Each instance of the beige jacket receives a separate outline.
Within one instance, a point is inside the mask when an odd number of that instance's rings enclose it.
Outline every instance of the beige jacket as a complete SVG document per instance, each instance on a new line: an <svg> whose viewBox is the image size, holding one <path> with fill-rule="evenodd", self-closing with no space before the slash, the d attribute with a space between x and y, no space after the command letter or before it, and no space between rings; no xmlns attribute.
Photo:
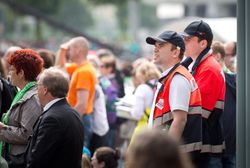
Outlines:
<svg viewBox="0 0 250 168"><path fill-rule="evenodd" d="M32 134L33 130L33 126L36 121L42 112L42 109L39 102L37 94L37 87L34 87L26 93L23 97L12 109L9 118L8 128L5 130L0 131L0 140L2 140L6 142L7 143L11 144L10 153L10 154L15 155L20 154L24 152L28 141L29 136Z"/></svg>

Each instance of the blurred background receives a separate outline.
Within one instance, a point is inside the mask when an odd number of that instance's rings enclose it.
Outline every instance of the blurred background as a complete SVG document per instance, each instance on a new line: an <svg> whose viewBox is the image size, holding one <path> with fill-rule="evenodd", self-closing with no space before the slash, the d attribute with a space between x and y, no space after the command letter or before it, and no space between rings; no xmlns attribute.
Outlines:
<svg viewBox="0 0 250 168"><path fill-rule="evenodd" d="M165 30L171 30L182 31L187 24L194 20L201 18L207 21L212 28L216 39L223 42L232 40L236 41L236 10L237 0L69 0L0 0L0 52L3 53L9 46L16 45L24 47L39 48L46 48L55 51L59 48L60 44L72 37L82 35L88 38L91 42L91 49L108 48L112 50L116 56L122 59L133 60L143 56L151 56L152 50L149 46L145 44L145 37L152 35L157 35Z"/></svg>

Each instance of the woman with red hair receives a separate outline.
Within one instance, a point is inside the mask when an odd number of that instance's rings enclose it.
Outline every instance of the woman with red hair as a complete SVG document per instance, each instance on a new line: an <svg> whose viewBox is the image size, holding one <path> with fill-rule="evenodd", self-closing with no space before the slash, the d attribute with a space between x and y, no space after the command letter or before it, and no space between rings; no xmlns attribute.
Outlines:
<svg viewBox="0 0 250 168"><path fill-rule="evenodd" d="M15 52L8 58L8 62L10 65L10 71L9 73L12 84L20 89L14 98L8 111L4 114L0 123L0 153L7 161L9 165L9 168L14 167L18 167L18 164L23 164L22 156L25 151L26 145L27 147L28 138L32 133L33 129L33 125L42 112L42 109L38 100L37 91L36 79L42 69L43 61L39 55L34 51L30 49L20 49Z"/></svg>

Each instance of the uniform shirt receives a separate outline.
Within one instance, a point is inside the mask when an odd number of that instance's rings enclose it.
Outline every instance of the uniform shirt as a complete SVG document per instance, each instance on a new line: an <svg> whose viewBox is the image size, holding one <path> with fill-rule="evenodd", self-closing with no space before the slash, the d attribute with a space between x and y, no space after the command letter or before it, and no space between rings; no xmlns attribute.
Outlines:
<svg viewBox="0 0 250 168"><path fill-rule="evenodd" d="M171 111L178 110L182 110L187 112L189 107L189 103L191 90L191 86L187 79L183 76L179 74L175 74L173 78L170 85L170 89L169 96L166 98L169 98L169 100ZM161 89L162 84L159 82L158 81L157 88L154 98L149 119L148 127L151 128L153 127L153 120L156 97L157 97L160 87ZM173 67L171 67L163 72L161 76L162 77L167 75L168 73Z"/></svg>

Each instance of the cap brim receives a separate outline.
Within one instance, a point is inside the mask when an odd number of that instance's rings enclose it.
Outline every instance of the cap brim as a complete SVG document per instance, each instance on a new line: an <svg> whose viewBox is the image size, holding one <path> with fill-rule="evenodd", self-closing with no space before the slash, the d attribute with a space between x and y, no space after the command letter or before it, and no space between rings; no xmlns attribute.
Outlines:
<svg viewBox="0 0 250 168"><path fill-rule="evenodd" d="M183 38L187 37L190 37L191 35L185 32L181 32L179 33Z"/></svg>
<svg viewBox="0 0 250 168"><path fill-rule="evenodd" d="M151 45L155 45L156 42L167 42L165 40L155 37L147 37L146 40L147 43Z"/></svg>

